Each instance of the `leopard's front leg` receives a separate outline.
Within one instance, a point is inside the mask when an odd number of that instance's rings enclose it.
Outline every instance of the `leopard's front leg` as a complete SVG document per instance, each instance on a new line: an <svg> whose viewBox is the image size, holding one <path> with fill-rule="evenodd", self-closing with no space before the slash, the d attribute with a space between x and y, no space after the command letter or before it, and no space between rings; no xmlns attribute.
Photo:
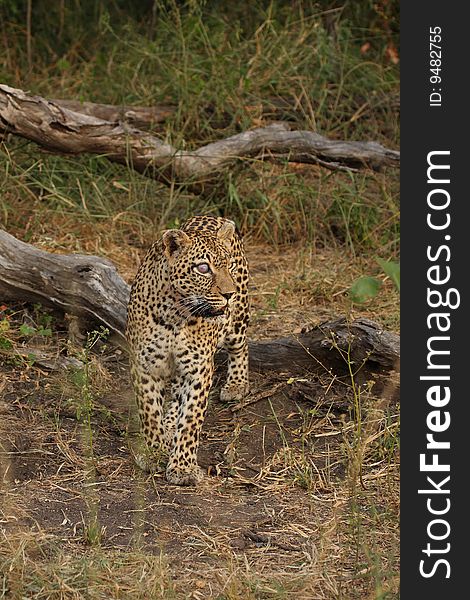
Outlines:
<svg viewBox="0 0 470 600"><path fill-rule="evenodd" d="M156 377L142 369L141 365L135 364L131 366L131 374L142 432L149 448L158 449L164 444L163 413L164 395L164 380Z"/></svg>
<svg viewBox="0 0 470 600"><path fill-rule="evenodd" d="M248 394L249 388L248 365L249 361L248 356L248 346L246 333L249 320L250 307L246 289L240 289L231 306L231 320L229 329L225 334L223 345L228 354L228 360L227 379L225 385L222 387L220 397L223 402L229 402L240 401Z"/></svg>
<svg viewBox="0 0 470 600"><path fill-rule="evenodd" d="M130 356L131 376L134 389L144 444L139 443L137 448L133 449L134 457L138 466L147 472L162 471L161 463L165 463L170 447L165 431L163 417L166 380L169 375L169 365L165 358L162 344L158 344L158 337L154 336L151 340L143 340L138 344L134 344L131 348Z"/></svg>
<svg viewBox="0 0 470 600"><path fill-rule="evenodd" d="M194 485L201 481L204 476L203 470L197 465L197 454L200 435L206 412L213 374L213 361L211 356L197 362L192 361L187 365L183 365L179 380L182 384L179 396L181 400L177 417L173 443L166 472L167 480L171 483L179 485Z"/></svg>
<svg viewBox="0 0 470 600"><path fill-rule="evenodd" d="M169 450L171 449L176 430L176 426L178 419L179 411L183 401L183 396L182 396L184 381L180 375L177 373L173 375L170 384L170 395L163 421L163 425L165 438L165 442Z"/></svg>
<svg viewBox="0 0 470 600"><path fill-rule="evenodd" d="M247 395L249 390L248 367L248 347L245 334L237 336L231 334L225 339L224 346L228 354L228 359L227 380L221 390L220 398L224 402L229 402L240 401Z"/></svg>

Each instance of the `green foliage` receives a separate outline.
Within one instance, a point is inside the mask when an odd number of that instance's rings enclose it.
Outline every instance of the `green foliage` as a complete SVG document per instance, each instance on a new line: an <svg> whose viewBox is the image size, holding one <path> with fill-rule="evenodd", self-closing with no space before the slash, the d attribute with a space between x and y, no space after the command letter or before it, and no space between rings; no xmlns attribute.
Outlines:
<svg viewBox="0 0 470 600"><path fill-rule="evenodd" d="M355 303L363 303L375 297L377 294L382 284L379 279L368 276L363 276L356 280L351 287L349 294L351 300Z"/></svg>
<svg viewBox="0 0 470 600"><path fill-rule="evenodd" d="M386 261L378 257L376 260L380 265L387 276L391 279L398 291L400 291L400 264L393 261Z"/></svg>
<svg viewBox="0 0 470 600"><path fill-rule="evenodd" d="M19 330L21 335L27 337L32 335L36 332L35 328L24 323L20 326Z"/></svg>
<svg viewBox="0 0 470 600"><path fill-rule="evenodd" d="M6 318L0 319L0 350L8 350L12 349L13 345L7 334L10 330L10 321Z"/></svg>
<svg viewBox="0 0 470 600"><path fill-rule="evenodd" d="M356 280L350 288L349 292L349 296L352 302L359 304L364 303L374 298L378 293L382 285L382 280L368 276L363 276ZM400 290L400 264L393 261L386 261L378 257L376 259L382 268L384 272L392 281L399 292Z"/></svg>
<svg viewBox="0 0 470 600"><path fill-rule="evenodd" d="M0 308L0 351L3 350L10 362L16 363L20 363L25 360L25 353L16 353L15 349L22 346L29 340L34 341L34 338L52 338L52 316L44 313L41 305L34 305L32 314L28 315L28 321L18 322L15 313L3 304ZM28 355L26 361L30 364L34 364L34 355Z"/></svg>
<svg viewBox="0 0 470 600"><path fill-rule="evenodd" d="M44 328L42 325L37 328L33 326L23 323L19 329L21 336L26 337L30 337L36 335L47 337L51 337L52 333L51 328Z"/></svg>

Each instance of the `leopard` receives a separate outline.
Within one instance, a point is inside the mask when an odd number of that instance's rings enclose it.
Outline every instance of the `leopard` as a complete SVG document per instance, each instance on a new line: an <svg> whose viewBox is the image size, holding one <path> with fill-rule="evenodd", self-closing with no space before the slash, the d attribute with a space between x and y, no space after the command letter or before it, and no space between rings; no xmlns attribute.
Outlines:
<svg viewBox="0 0 470 600"><path fill-rule="evenodd" d="M164 458L165 480L174 485L197 485L206 474L197 461L198 447L214 376L216 350L223 348L227 355L227 378L220 392L220 399L225 403L241 401L249 392L247 327L249 323L250 305L248 292L249 274L242 238L233 221L223 217L206 215L191 217L178 228L165 230L159 239L153 243L144 257L132 284L128 306L126 333L129 349L131 377L137 404L141 434L149 452Z"/></svg>

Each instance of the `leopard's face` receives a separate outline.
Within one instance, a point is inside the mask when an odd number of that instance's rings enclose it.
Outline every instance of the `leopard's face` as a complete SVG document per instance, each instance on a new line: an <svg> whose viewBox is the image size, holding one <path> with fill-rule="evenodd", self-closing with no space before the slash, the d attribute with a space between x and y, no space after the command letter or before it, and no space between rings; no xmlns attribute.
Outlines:
<svg viewBox="0 0 470 600"><path fill-rule="evenodd" d="M212 236L200 236L192 239L181 231L174 230L166 233L163 239L165 251L168 263L168 270L170 286L177 294L177 308L181 316L197 316L208 318L220 316L226 313L231 299L236 290L233 274L236 267L227 249Z"/></svg>

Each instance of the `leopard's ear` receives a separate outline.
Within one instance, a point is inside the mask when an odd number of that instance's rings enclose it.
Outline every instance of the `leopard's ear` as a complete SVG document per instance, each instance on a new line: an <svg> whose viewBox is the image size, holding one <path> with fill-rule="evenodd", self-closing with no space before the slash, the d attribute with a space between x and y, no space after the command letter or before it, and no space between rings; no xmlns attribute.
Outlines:
<svg viewBox="0 0 470 600"><path fill-rule="evenodd" d="M162 239L164 251L168 259L175 258L180 254L180 252L191 245L191 240L187 234L181 230L175 229L167 230L163 233Z"/></svg>
<svg viewBox="0 0 470 600"><path fill-rule="evenodd" d="M229 243L235 233L236 229L235 223L230 220L226 220L221 226L217 232L217 236L220 241L225 244Z"/></svg>

